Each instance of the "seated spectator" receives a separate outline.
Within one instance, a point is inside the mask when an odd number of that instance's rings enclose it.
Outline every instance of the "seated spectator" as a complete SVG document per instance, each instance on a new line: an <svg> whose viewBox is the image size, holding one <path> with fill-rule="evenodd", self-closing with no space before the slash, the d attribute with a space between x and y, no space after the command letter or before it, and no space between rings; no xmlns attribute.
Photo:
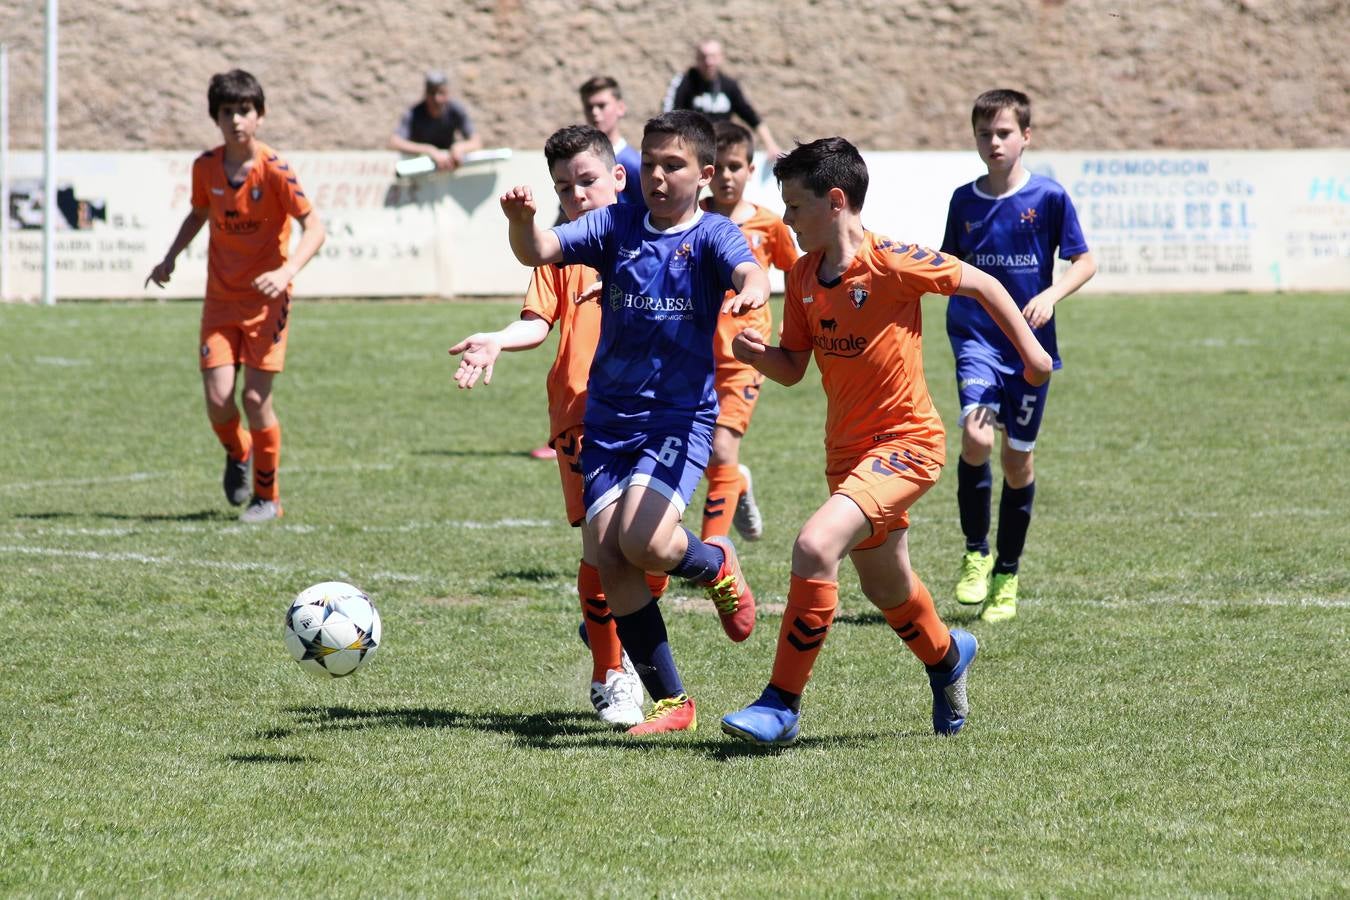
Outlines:
<svg viewBox="0 0 1350 900"><path fill-rule="evenodd" d="M431 158L440 170L452 171L460 165L466 153L481 148L481 138L476 135L467 110L463 104L451 97L447 76L441 71L434 70L426 72L424 99L406 111L387 143L388 148L412 155L425 155Z"/></svg>

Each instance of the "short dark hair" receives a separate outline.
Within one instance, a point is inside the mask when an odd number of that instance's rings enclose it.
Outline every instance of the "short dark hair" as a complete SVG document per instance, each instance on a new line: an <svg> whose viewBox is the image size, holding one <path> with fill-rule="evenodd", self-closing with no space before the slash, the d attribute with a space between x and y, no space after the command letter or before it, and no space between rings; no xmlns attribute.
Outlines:
<svg viewBox="0 0 1350 900"><path fill-rule="evenodd" d="M747 150L747 158L753 159L755 151L755 143L753 135L749 130L740 124L728 121L719 121L714 125L716 150L721 150L736 146L745 146Z"/></svg>
<svg viewBox="0 0 1350 900"><path fill-rule="evenodd" d="M715 164L715 133L711 121L704 115L696 111L679 109L667 112L648 120L644 128L643 136L644 140L651 134L668 134L676 136L694 151L695 158L700 166L710 166Z"/></svg>
<svg viewBox="0 0 1350 900"><path fill-rule="evenodd" d="M823 197L834 187L843 191L852 210L859 213L863 206L869 182L869 175L865 162L856 147L842 137L835 136L819 139L805 144L801 143L775 163L773 173L780 183L798 179L816 196Z"/></svg>
<svg viewBox="0 0 1350 900"><path fill-rule="evenodd" d="M977 128L981 122L991 120L1004 109L1012 109L1015 113L1020 129L1024 131L1031 126L1031 101L1025 93L1010 89L995 89L983 93L976 98L971 117L972 129Z"/></svg>
<svg viewBox="0 0 1350 900"><path fill-rule="evenodd" d="M584 152L591 151L608 167L616 165L612 143L604 133L588 125L571 125L558 129L546 141L544 149L547 164L550 170L557 161L568 160Z"/></svg>
<svg viewBox="0 0 1350 900"><path fill-rule="evenodd" d="M228 72L213 75L208 88L208 102L210 117L215 120L222 104L249 102L259 115L265 114L264 92L259 82L252 74L240 69L235 69Z"/></svg>
<svg viewBox="0 0 1350 900"><path fill-rule="evenodd" d="M616 99L622 99L622 92L618 82L613 77L605 75L597 75L590 78L580 86L579 91L580 97L583 102L593 95L606 90L612 91Z"/></svg>

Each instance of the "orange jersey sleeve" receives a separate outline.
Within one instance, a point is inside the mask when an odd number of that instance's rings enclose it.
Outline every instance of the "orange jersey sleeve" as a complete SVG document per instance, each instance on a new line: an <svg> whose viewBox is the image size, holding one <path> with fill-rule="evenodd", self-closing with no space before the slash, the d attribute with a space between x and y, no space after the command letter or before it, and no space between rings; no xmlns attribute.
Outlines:
<svg viewBox="0 0 1350 900"><path fill-rule="evenodd" d="M801 258L789 275L780 346L791 351L812 350L827 396L826 449L831 462L858 455L886 436L901 436L938 448L944 443L943 426L928 392L922 362L922 317L920 299L927 291L950 295L959 287L961 261L914 245L899 244L866 231L865 242L845 273L834 284L822 285L816 275L822 256L816 251Z"/></svg>
<svg viewBox="0 0 1350 900"><path fill-rule="evenodd" d="M210 229L208 260L207 298L221 300L260 300L264 297L251 286L257 276L280 267L288 257L292 218L302 218L312 212L312 207L289 165L264 144L258 143L253 164L241 185L231 185L225 175L223 146L202 154L193 164L192 206L208 209Z"/></svg>
<svg viewBox="0 0 1350 900"><path fill-rule="evenodd" d="M531 312L560 329L557 355L548 375L547 391L550 421L550 440L568 429L582 425L590 368L598 343L601 315L599 304L594 302L575 304L575 299L598 279L598 272L582 265L561 266L549 265L535 268L522 307L522 312Z"/></svg>

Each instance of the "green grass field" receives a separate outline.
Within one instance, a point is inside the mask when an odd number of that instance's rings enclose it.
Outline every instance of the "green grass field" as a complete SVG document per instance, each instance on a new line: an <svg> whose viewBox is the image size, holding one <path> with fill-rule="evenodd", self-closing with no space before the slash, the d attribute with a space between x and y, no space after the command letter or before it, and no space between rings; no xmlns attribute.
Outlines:
<svg viewBox="0 0 1350 900"><path fill-rule="evenodd" d="M770 530L741 557L766 613L749 642L731 646L712 615L677 587L666 603L674 650L701 711L699 731L640 742L602 728L586 701L589 661L575 634L577 534L563 525L555 465L527 457L547 431L541 383L550 350L506 357L490 387L457 393L444 348L464 333L509 322L516 304L297 303L288 369L276 392L285 435L281 481L287 517L266 527L241 527L220 494L221 454L205 421L195 360L197 303L0 308L0 599L5 649L0 661L0 894L50 896L542 895L546 896L1149 895L1345 896L1350 890L1345 824L1350 802L1350 380L1350 304L1345 296L1076 297L1060 311L1063 356L1040 444L1036 516L1023 564L1021 617L997 628L972 620L949 599L960 546L953 468L915 510L911 554L949 621L967 623L983 644L970 678L972 718L958 739L932 737L923 670L862 598L846 566L840 615L808 689L800 745L779 753L757 753L722 736L716 719L754 697L768 677L795 530L823 499L822 396L813 375L796 388L767 387L744 450ZM286 657L279 631L288 599L307 584L335 578L363 585L383 611L386 645L369 667L342 681L313 681ZM955 395L939 300L926 300L928 378L950 432Z"/></svg>

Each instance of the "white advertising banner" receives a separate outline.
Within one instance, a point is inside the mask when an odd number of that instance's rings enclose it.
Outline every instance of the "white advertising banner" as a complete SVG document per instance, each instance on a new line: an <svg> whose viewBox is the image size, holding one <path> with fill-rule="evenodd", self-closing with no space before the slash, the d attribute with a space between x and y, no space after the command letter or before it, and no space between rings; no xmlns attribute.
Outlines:
<svg viewBox="0 0 1350 900"><path fill-rule="evenodd" d="M1087 153L1035 152L1026 157L1030 170L1056 178L1069 191L1100 270L1087 289L1096 292L1350 290L1350 150ZM529 277L511 255L496 197L512 184L531 184L540 207L538 222L552 224L558 208L541 154L536 151L465 167L455 173L395 178L395 154L380 152L299 152L286 154L329 232L325 247L297 279L297 294L314 297L493 295L522 293ZM166 152L62 153L58 157L56 298L201 297L205 282L205 229L183 255L167 290L144 286L146 276L167 249L189 207L192 153ZM867 227L903 241L940 245L950 192L983 172L974 152L867 152L871 181L863 218ZM34 152L10 153L11 231L4 237L9 299L33 299L41 294L41 154ZM747 191L749 198L781 212L776 185L763 160Z"/></svg>

